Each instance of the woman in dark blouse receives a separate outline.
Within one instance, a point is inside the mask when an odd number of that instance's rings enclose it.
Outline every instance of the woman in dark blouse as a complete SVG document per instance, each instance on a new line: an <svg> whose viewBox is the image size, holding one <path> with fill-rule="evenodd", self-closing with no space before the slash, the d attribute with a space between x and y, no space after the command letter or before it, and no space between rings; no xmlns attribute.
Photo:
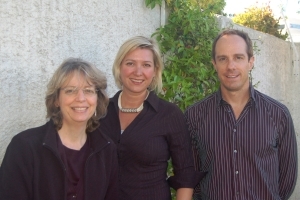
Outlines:
<svg viewBox="0 0 300 200"><path fill-rule="evenodd" d="M158 98L154 91L160 92L162 87L162 74L163 66L158 46L153 40L139 36L127 40L120 48L115 59L113 67L113 72L116 84L121 90L114 95L110 100L106 117L102 119L100 128L101 132L108 134L117 145L117 149L119 165L119 192L121 200L167 200L171 199L170 186L177 190L176 195L177 199L192 199L193 189L199 181L202 174L195 172L193 164L190 140L186 126L183 114L179 108L173 104ZM171 157L174 170L174 175L168 178L167 175L167 164Z"/></svg>
<svg viewBox="0 0 300 200"><path fill-rule="evenodd" d="M116 146L109 137L99 132L99 119L106 114L106 109L108 102L108 98L105 91L107 84L104 74L94 66L87 62L80 59L71 58L64 61L54 74L49 83L46 98L47 115L50 119L47 123L39 127L26 130L16 135L12 140L8 147L0 169L0 200L118 200L118 174Z"/></svg>

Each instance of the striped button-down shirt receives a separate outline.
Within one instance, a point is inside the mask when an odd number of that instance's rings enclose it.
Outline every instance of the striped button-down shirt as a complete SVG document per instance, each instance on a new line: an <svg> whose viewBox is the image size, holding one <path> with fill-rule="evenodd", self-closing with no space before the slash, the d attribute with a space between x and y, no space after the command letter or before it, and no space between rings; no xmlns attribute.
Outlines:
<svg viewBox="0 0 300 200"><path fill-rule="evenodd" d="M220 90L212 95L188 108L185 115L189 129L193 142L193 151L196 169L200 171L206 171L208 172L204 179L199 183L195 189L194 194L194 199L211 200L231 200L235 199L260 200L273 200L288 199L292 192L295 186L297 175L297 146L293 123L289 112L286 106L271 98L257 91L250 85L250 93L251 97L237 120L235 117L233 111L230 105L222 99Z"/></svg>

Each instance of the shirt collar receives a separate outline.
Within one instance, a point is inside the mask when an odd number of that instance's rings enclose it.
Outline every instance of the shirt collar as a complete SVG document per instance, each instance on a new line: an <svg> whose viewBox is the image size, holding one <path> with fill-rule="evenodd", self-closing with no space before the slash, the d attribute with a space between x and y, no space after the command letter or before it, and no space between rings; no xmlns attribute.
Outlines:
<svg viewBox="0 0 300 200"><path fill-rule="evenodd" d="M252 84L250 82L249 90L250 94L251 104L252 102L254 106L255 105L256 108L257 106L256 99L255 90ZM216 103L218 106L218 107L222 105L223 102L224 104L224 100L222 99L221 88L219 88L219 89L216 93Z"/></svg>

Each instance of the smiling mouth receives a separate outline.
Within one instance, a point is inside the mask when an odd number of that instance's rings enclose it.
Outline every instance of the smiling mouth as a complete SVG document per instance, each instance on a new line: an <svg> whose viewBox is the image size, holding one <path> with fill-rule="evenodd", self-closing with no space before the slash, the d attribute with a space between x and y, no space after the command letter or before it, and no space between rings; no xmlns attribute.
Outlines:
<svg viewBox="0 0 300 200"><path fill-rule="evenodd" d="M74 108L72 108L73 110L78 111L83 111L87 110L87 107L83 107L85 108L81 107L80 108L78 107Z"/></svg>
<svg viewBox="0 0 300 200"><path fill-rule="evenodd" d="M144 80L131 79L132 82L137 83L142 83L143 81Z"/></svg>
<svg viewBox="0 0 300 200"><path fill-rule="evenodd" d="M237 75L229 75L225 77L229 78L235 78L239 76Z"/></svg>

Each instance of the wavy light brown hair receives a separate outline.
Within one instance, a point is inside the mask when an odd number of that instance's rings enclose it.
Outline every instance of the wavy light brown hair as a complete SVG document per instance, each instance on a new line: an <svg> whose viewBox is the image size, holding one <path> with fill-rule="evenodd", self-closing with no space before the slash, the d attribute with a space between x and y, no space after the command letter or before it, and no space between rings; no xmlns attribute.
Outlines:
<svg viewBox="0 0 300 200"><path fill-rule="evenodd" d="M46 95L45 102L47 110L47 118L52 119L57 130L61 129L62 125L62 119L63 117L59 107L58 108L55 104L58 100L61 87L76 73L83 75L89 84L95 86L97 93L97 99L96 116L94 115L88 120L86 130L88 133L94 130L100 125L99 120L102 117L106 115L108 102L108 97L105 90L107 87L107 80L104 74L92 64L79 58L68 58L60 65L53 75L50 81L47 86L47 90Z"/></svg>

